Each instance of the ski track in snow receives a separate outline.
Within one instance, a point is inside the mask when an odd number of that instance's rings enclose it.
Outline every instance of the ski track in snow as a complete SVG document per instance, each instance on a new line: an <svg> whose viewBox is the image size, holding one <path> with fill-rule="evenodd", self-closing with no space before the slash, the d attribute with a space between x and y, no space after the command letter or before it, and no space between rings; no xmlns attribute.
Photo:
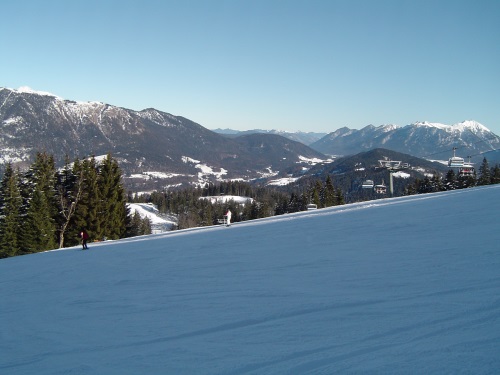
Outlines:
<svg viewBox="0 0 500 375"><path fill-rule="evenodd" d="M10 374L125 374L148 373L203 374L454 373L491 374L500 371L500 275L499 234L497 230L500 186L495 186L365 202L233 224L230 228L219 226L195 228L136 238L89 244L89 251L72 248L0 260L0 283L2 287L1 322L0 337L0 371Z"/></svg>

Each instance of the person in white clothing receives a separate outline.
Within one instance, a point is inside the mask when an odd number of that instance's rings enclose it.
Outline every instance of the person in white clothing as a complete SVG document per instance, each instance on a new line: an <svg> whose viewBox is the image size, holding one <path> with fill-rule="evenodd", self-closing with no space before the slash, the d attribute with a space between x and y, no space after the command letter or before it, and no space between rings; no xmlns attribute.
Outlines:
<svg viewBox="0 0 500 375"><path fill-rule="evenodd" d="M229 226L231 221L231 216L232 214L230 210L228 209L225 216L226 216L226 226Z"/></svg>

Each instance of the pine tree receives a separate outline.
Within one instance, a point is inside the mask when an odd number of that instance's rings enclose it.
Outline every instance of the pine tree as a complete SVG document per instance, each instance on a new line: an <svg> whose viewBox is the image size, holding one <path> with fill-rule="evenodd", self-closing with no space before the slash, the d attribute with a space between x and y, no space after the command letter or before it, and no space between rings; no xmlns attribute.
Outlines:
<svg viewBox="0 0 500 375"><path fill-rule="evenodd" d="M307 206L310 202L310 194L306 192L303 192L300 197L299 206L298 205L299 210L297 211L303 211L307 210Z"/></svg>
<svg viewBox="0 0 500 375"><path fill-rule="evenodd" d="M475 175L465 175L459 174L456 181L458 190L459 189L468 188L476 186L477 182L476 181Z"/></svg>
<svg viewBox="0 0 500 375"><path fill-rule="evenodd" d="M56 243L57 229L55 219L57 215L57 209L55 197L55 179L56 174L54 158L50 155L46 153L37 153L34 163L26 174L24 184L27 204L27 211L22 230L22 246L25 252L37 252L57 248Z"/></svg>
<svg viewBox="0 0 500 375"><path fill-rule="evenodd" d="M99 229L95 234L96 238L101 238L105 237L111 239L118 239L124 237L126 233L128 211L126 205L126 195L121 180L121 172L116 161L108 154L102 163L99 169L99 177L98 181L99 193L99 216L97 220L99 221Z"/></svg>
<svg viewBox="0 0 500 375"><path fill-rule="evenodd" d="M135 210L132 216L129 229L128 236L132 237L140 235L140 232L142 221L140 214L136 211Z"/></svg>
<svg viewBox="0 0 500 375"><path fill-rule="evenodd" d="M444 184L443 182L440 174L436 172L437 173L434 173L431 179L431 183L433 187L433 191L435 192L444 191L445 189Z"/></svg>
<svg viewBox="0 0 500 375"><path fill-rule="evenodd" d="M80 164L78 159L75 160L73 168L70 165L69 159L66 157L65 165L61 171L57 175L57 189L56 196L59 212L57 219L57 224L59 232L59 248L76 245L79 241L76 234L81 231L76 226L74 222L74 216L82 195L83 173L80 168ZM75 175L73 171L78 171L79 175Z"/></svg>
<svg viewBox="0 0 500 375"><path fill-rule="evenodd" d="M421 183L419 185L417 192L419 194L423 194L433 192L433 185L431 182L430 178L427 176L425 176L425 177Z"/></svg>
<svg viewBox="0 0 500 375"><path fill-rule="evenodd" d="M494 184L499 184L500 182L500 165L496 163L495 167L492 168L491 175L491 183Z"/></svg>
<svg viewBox="0 0 500 375"><path fill-rule="evenodd" d="M344 197L342 192L339 186L336 191L336 205L344 205L345 203Z"/></svg>
<svg viewBox="0 0 500 375"><path fill-rule="evenodd" d="M46 215L46 214L51 208L45 195L40 190L36 189L33 193L25 220L22 233L23 233L22 240L24 252L38 252L56 248L56 228L54 218Z"/></svg>
<svg viewBox="0 0 500 375"><path fill-rule="evenodd" d="M491 184L491 171L487 160L485 156L481 165L479 168L479 178L477 182L478 185L487 185Z"/></svg>
<svg viewBox="0 0 500 375"><path fill-rule="evenodd" d="M316 179L316 181L310 192L311 198L311 202L308 203L312 203L316 204L317 208L321 208L322 206L322 202L320 196L321 196L322 186L320 181Z"/></svg>
<svg viewBox="0 0 500 375"><path fill-rule="evenodd" d="M417 194L416 181L413 183L408 184L405 188L405 195L413 195Z"/></svg>
<svg viewBox="0 0 500 375"><path fill-rule="evenodd" d="M212 206L211 202L209 200L205 199L201 199L200 201L202 210L201 217L202 215L201 224L202 225L208 226L213 225L213 224L214 218L213 220Z"/></svg>
<svg viewBox="0 0 500 375"><path fill-rule="evenodd" d="M73 168L73 173L82 178L82 192L81 197L74 214L74 231L75 236L81 229L85 228L91 238L100 238L95 236L97 232L100 233L100 225L101 223L99 218L100 200L100 196L98 184L98 174L96 162L94 156L91 159L87 159L80 163L75 161Z"/></svg>
<svg viewBox="0 0 500 375"><path fill-rule="evenodd" d="M336 202L336 193L330 176L329 174L325 183L325 188L324 203L325 207L335 206Z"/></svg>
<svg viewBox="0 0 500 375"><path fill-rule="evenodd" d="M151 224L151 220L147 217L146 217L142 219L141 222L139 230L140 235L147 235L152 233Z"/></svg>
<svg viewBox="0 0 500 375"><path fill-rule="evenodd" d="M449 169L446 175L444 183L446 191L447 190L453 190L457 189L457 185L456 176L455 172L451 169Z"/></svg>
<svg viewBox="0 0 500 375"><path fill-rule="evenodd" d="M0 258L18 255L22 253L20 236L22 225L22 219L21 212L23 201L20 190L20 181L19 172L14 171L11 164L7 164L0 188Z"/></svg>

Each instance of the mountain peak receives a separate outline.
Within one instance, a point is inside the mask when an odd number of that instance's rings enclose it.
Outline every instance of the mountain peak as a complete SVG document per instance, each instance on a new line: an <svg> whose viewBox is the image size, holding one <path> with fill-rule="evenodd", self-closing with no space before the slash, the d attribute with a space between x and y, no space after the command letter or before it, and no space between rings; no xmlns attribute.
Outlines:
<svg viewBox="0 0 500 375"><path fill-rule="evenodd" d="M472 120L466 120L459 123L452 125L448 125L440 123L435 123L427 121L418 121L408 126L424 127L435 128L444 130L449 131L458 131L462 132L467 130L484 131L490 131L488 128L476 121Z"/></svg>
<svg viewBox="0 0 500 375"><path fill-rule="evenodd" d="M426 127L442 129L449 129L450 127L450 125L448 125L440 123L435 123L427 121L418 121L410 125L411 126L422 127Z"/></svg>
<svg viewBox="0 0 500 375"><path fill-rule="evenodd" d="M388 132L394 130L396 130L400 128L398 125L392 124L383 124L385 125L381 125L376 128L378 130L380 130L384 132Z"/></svg>
<svg viewBox="0 0 500 375"><path fill-rule="evenodd" d="M490 131L487 127L476 121L472 120L465 120L452 126L454 129L462 131L469 130L473 130L480 131L484 132L485 131L489 132Z"/></svg>
<svg viewBox="0 0 500 375"><path fill-rule="evenodd" d="M48 96L53 97L60 100L64 100L58 96L48 92L40 91L33 90L33 89L27 86L22 86L17 89L18 90L12 90L11 88L11 91L16 91L14 92L21 93L34 94L44 96Z"/></svg>

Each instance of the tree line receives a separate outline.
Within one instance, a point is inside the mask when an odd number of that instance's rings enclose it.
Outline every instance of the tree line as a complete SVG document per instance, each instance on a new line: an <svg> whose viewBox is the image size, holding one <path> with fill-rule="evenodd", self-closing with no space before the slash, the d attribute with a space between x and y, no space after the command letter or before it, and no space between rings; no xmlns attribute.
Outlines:
<svg viewBox="0 0 500 375"><path fill-rule="evenodd" d="M131 215L127 207L127 202L145 202L155 204L161 213L173 215L178 219L178 229L200 226L215 225L229 208L233 214L233 221L243 221L306 210L309 203L314 203L320 208L344 203L342 192L334 187L330 177L323 183L319 180L300 192L285 192L267 187L256 187L244 182L230 181L178 190L169 190L142 195L126 193L122 181L122 173L116 160L109 155L99 162L93 157L82 160L66 161L62 168L56 169L54 156L40 151L28 169L23 172L7 164L0 185L0 258L39 252L52 249L78 245L80 241L78 235L83 228L90 234L90 241L121 238L151 233L151 222L146 218L141 218L137 212ZM219 203L205 198L226 195L251 198L245 205L233 199Z"/></svg>
<svg viewBox="0 0 500 375"><path fill-rule="evenodd" d="M78 234L84 227L90 235L90 240L116 239L140 233L138 227L144 223L134 223L126 206L126 194L121 181L121 171L116 161L109 155L100 162L93 158L82 160L77 159L71 164L68 159L61 170L56 169L53 155L41 151L26 172L14 169L11 164L7 164L0 186L0 258L37 252L79 244Z"/></svg>
<svg viewBox="0 0 500 375"><path fill-rule="evenodd" d="M25 173L14 169L11 164L7 165L0 186L0 258L77 245L80 240L77 235L84 227L93 240L115 239L151 233L151 222L146 218L141 218L137 212L131 215L127 207L126 202L155 204L161 213L176 216L179 229L217 224L229 208L233 212L233 222L250 220L306 210L311 202L319 208L345 204L344 195L339 187L335 187L329 174L324 180L315 180L299 190L288 191L266 187L255 186L239 181L229 181L177 190L168 190L139 195L126 194L122 182L122 174L117 162L108 154L100 163L93 157L83 160L76 159L72 164L67 159L63 168L56 169L53 155L38 152L34 162ZM439 174L415 180L405 187L405 195L451 190L500 183L500 168L498 164L490 168L485 157L477 172L468 175L457 173L451 168L443 179ZM235 196L249 198L248 202L241 203L237 200L213 200L206 197Z"/></svg>
<svg viewBox="0 0 500 375"><path fill-rule="evenodd" d="M216 183L207 183L201 186L178 190L167 190L160 192L154 192L148 195L139 195L129 196L129 201L136 203L152 203L156 205L161 213L175 215L178 219L178 229L184 229L190 227L216 225L229 208L232 213L232 222L244 221L307 210L307 204L314 203L320 208L344 204L343 193L333 185L332 179L328 176L325 182L319 180L299 192L286 192L268 187L257 187L241 181L231 181ZM249 197L249 202L241 203L233 199L223 200L215 200L205 199L209 197L222 197L225 196Z"/></svg>
<svg viewBox="0 0 500 375"><path fill-rule="evenodd" d="M405 188L405 195L410 195L444 191L453 190L500 183L500 167L498 163L494 167L490 167L486 158L483 158L482 164L480 165L478 170L479 174L478 175L474 169L473 173L464 174L450 169L443 179L442 177L437 173L430 177L428 176L422 179L416 179L413 184L408 184Z"/></svg>

